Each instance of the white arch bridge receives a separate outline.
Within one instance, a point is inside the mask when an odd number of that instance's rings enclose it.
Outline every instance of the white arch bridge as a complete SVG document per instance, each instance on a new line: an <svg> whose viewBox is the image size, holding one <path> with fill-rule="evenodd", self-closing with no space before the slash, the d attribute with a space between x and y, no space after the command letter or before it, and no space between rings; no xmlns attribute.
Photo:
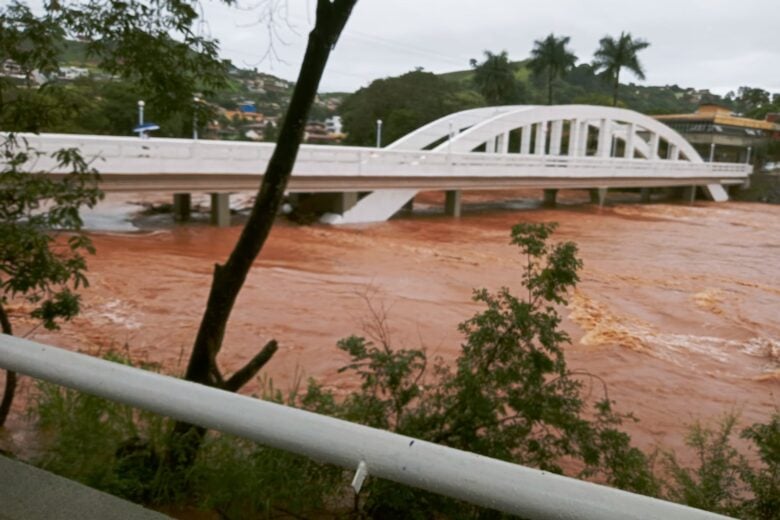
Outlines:
<svg viewBox="0 0 780 520"><path fill-rule="evenodd" d="M706 163L681 135L654 119L627 109L583 105L509 106L480 108L454 113L434 121L383 148L302 145L287 189L292 193L335 193L341 223L386 221L422 190L448 190L448 206L459 213L459 190L480 189L537 188L541 189L578 188L702 186L715 201L727 200L723 185L743 183L751 170L747 164ZM225 223L228 192L257 189L273 149L274 144L160 139L53 134L27 136L31 144L44 152L66 147L78 147L86 157L99 156L103 160L96 165L102 176L101 188L105 191L211 192L216 223ZM52 167L41 158L37 167Z"/></svg>

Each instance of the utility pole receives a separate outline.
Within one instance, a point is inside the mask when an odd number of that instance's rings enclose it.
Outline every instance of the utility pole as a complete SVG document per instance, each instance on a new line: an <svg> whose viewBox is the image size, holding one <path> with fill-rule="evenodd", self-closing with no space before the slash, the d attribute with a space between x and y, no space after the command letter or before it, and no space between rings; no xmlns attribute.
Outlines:
<svg viewBox="0 0 780 520"><path fill-rule="evenodd" d="M382 135L382 125L383 123L381 119L377 119L376 124L377 131L376 132L376 146L377 148L381 148Z"/></svg>

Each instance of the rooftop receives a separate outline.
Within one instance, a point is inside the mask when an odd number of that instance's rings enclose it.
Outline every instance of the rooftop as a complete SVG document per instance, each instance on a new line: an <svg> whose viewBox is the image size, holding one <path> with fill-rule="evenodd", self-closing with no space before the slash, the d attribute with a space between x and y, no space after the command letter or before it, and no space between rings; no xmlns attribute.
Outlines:
<svg viewBox="0 0 780 520"><path fill-rule="evenodd" d="M687 114L679 114L663 115L653 116L658 120L664 122L707 122L713 124L777 132L780 131L780 125L767 120L758 120L734 115L729 108L714 104L701 104L695 113Z"/></svg>

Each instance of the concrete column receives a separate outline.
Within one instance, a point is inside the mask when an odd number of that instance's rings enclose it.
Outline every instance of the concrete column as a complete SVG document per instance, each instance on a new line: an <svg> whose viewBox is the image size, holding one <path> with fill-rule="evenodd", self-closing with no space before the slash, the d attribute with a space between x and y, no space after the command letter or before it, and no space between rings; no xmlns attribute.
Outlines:
<svg viewBox="0 0 780 520"><path fill-rule="evenodd" d="M608 189L606 188L598 188L594 189L590 189L589 192L591 203L600 205L598 207L603 207L607 197Z"/></svg>
<svg viewBox="0 0 780 520"><path fill-rule="evenodd" d="M211 204L210 223L218 227L226 227L230 226L231 218L230 219L229 193L211 193Z"/></svg>
<svg viewBox="0 0 780 520"><path fill-rule="evenodd" d="M556 189L545 189L543 193L543 207L553 208L556 206L557 192L559 191Z"/></svg>
<svg viewBox="0 0 780 520"><path fill-rule="evenodd" d="M666 157L670 160L679 160L679 148L677 145L671 144L669 146L668 153L668 157Z"/></svg>
<svg viewBox="0 0 780 520"><path fill-rule="evenodd" d="M532 131L532 125L527 125L522 128L521 142L521 146L520 153L525 155L530 154L531 139Z"/></svg>
<svg viewBox="0 0 780 520"><path fill-rule="evenodd" d="M696 198L696 186L687 186L682 189L681 201L691 204L695 203Z"/></svg>
<svg viewBox="0 0 780 520"><path fill-rule="evenodd" d="M598 139L597 156L602 158L609 157L610 153L611 141L612 136L610 131L611 121L605 118L606 119L601 119Z"/></svg>
<svg viewBox="0 0 780 520"><path fill-rule="evenodd" d="M509 132L507 132L500 136L498 152L503 154L507 154L509 152L509 148L510 136Z"/></svg>
<svg viewBox="0 0 780 520"><path fill-rule="evenodd" d="M495 153L496 149L496 137L491 137L486 143L486 150L485 148L486 153Z"/></svg>
<svg viewBox="0 0 780 520"><path fill-rule="evenodd" d="M587 156L589 135L589 130L590 126L587 120L580 123L580 130L579 151L578 156L582 157Z"/></svg>
<svg viewBox="0 0 780 520"><path fill-rule="evenodd" d="M651 193L650 188L641 188L640 192L641 202L643 203L647 203L651 202Z"/></svg>
<svg viewBox="0 0 780 520"><path fill-rule="evenodd" d="M190 220L191 216L191 193L174 193L173 198L173 212L174 220L178 222L186 222Z"/></svg>
<svg viewBox="0 0 780 520"><path fill-rule="evenodd" d="M445 214L455 217L461 217L461 190L446 190L445 207Z"/></svg>
<svg viewBox="0 0 780 520"><path fill-rule="evenodd" d="M544 155L546 152L547 124L546 121L537 124L535 144L534 155Z"/></svg>
<svg viewBox="0 0 780 520"><path fill-rule="evenodd" d="M659 141L660 141L658 133L651 133L649 145L649 153L650 155L649 160L655 160L659 158L658 154L659 146Z"/></svg>
<svg viewBox="0 0 780 520"><path fill-rule="evenodd" d="M708 162L714 162L715 157L715 153L716 147L715 143L713 143L710 145L710 149L709 158Z"/></svg>
<svg viewBox="0 0 780 520"><path fill-rule="evenodd" d="M624 157L628 159L634 159L635 145L636 123L631 123L627 125L627 132L625 142L625 150Z"/></svg>
<svg viewBox="0 0 780 520"><path fill-rule="evenodd" d="M574 157L578 155L580 134L580 122L576 119L570 121L569 130L569 139L568 154L570 157Z"/></svg>

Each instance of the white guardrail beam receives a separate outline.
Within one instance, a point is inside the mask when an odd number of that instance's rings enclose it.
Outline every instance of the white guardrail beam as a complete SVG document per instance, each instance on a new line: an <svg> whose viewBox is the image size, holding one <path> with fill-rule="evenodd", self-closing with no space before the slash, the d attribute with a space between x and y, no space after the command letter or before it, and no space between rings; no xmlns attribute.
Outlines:
<svg viewBox="0 0 780 520"><path fill-rule="evenodd" d="M243 437L270 446L368 474L531 519L594 519L607 520L646 519L715 519L723 516L478 455L321 415L228 392L15 337L0 334L0 367L207 428Z"/></svg>

